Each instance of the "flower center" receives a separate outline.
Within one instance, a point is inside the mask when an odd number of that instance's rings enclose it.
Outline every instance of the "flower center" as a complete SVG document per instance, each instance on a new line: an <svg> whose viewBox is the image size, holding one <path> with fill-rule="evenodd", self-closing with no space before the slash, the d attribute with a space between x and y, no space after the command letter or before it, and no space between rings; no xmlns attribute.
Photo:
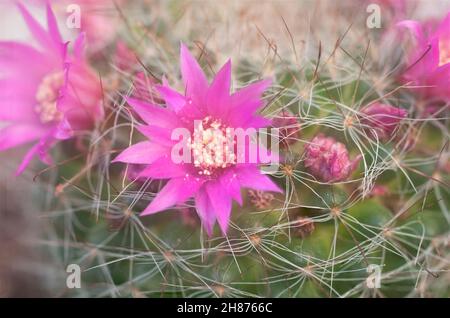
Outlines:
<svg viewBox="0 0 450 318"><path fill-rule="evenodd" d="M198 173L201 175L211 176L216 170L225 168L230 166L236 164L236 155L234 149L235 142L231 133L231 129L223 125L220 120L215 120L208 116L201 121L196 122L192 137L189 141L189 146L192 151L194 167L198 168Z"/></svg>
<svg viewBox="0 0 450 318"><path fill-rule="evenodd" d="M45 76L41 82L37 90L36 97L37 105L35 106L35 110L39 115L41 122L45 124L51 122L59 121L63 118L63 114L57 110L57 100L59 96L59 91L61 87L64 83L64 76L63 72L56 72Z"/></svg>
<svg viewBox="0 0 450 318"><path fill-rule="evenodd" d="M450 63L450 40L445 41L441 40L440 42L439 40L439 66L441 66L445 64Z"/></svg>

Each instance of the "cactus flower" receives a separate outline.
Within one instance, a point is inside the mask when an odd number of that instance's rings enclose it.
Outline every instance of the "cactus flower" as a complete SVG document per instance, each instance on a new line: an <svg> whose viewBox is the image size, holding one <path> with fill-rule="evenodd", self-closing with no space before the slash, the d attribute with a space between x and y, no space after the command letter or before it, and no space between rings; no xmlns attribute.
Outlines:
<svg viewBox="0 0 450 318"><path fill-rule="evenodd" d="M64 43L59 32L54 14L49 5L47 5L47 31L34 19L23 5L17 4L23 17L37 44L36 46L14 42L0 42L0 72L2 77L0 81L0 122L6 122L6 127L0 130L0 151L30 143L35 143L28 152L17 170L17 174L22 173L35 155L39 156L43 162L47 163L51 161L48 150L56 141L70 138L79 132L93 128L97 120L103 118L102 97L101 85L98 77L88 65L83 55L84 37L82 33L74 43L73 54L68 53L68 43Z"/></svg>
<svg viewBox="0 0 450 318"><path fill-rule="evenodd" d="M264 105L261 96L271 82L267 80L259 81L231 94L231 62L227 62L216 75L213 81L209 84L205 75L197 62L191 55L185 46L181 44L181 69L184 85L183 94L173 90L165 80L157 88L167 107L161 107L146 101L129 98L128 103L146 124L137 129L150 140L135 144L123 151L114 161L132 164L144 164L148 166L141 172L144 177L155 179L169 179L165 186L141 214L142 216L152 214L169 209L194 197L196 210L207 233L211 235L216 219L224 235L227 233L233 199L242 205L240 189L245 188L266 191L281 191L268 176L261 174L257 163L242 163L231 160L225 162L214 146L223 141L217 131L225 131L229 128L255 128L268 127L271 121L254 113ZM176 128L185 128L190 134L190 148L195 155L212 146L212 154L202 156L190 163L173 161L172 149L176 143L170 136ZM201 121L201 129L194 128L194 121ZM201 133L201 138L196 137Z"/></svg>
<svg viewBox="0 0 450 318"><path fill-rule="evenodd" d="M313 138L309 144L305 148L305 166L312 175L320 181L330 183L334 182L345 181L357 167L361 157L359 154L354 160L350 160L348 151L344 144L337 142L334 138L319 134Z"/></svg>

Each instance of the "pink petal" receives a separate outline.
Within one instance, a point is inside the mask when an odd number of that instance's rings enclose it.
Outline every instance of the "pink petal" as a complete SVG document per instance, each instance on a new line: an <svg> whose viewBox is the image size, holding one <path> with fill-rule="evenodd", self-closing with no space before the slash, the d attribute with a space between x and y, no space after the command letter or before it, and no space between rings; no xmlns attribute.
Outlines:
<svg viewBox="0 0 450 318"><path fill-rule="evenodd" d="M165 108L132 98L127 98L127 101L145 122L152 125L156 126L165 127L172 127L174 128L179 126L178 119L173 112Z"/></svg>
<svg viewBox="0 0 450 318"><path fill-rule="evenodd" d="M172 131L171 129L168 129L164 127L150 126L146 126L142 125L137 127L138 128L136 129L148 138L154 143L155 143L169 147L173 146L176 142L171 139Z"/></svg>
<svg viewBox="0 0 450 318"><path fill-rule="evenodd" d="M112 162L120 162L136 164L149 164L153 162L157 159L163 156L167 156L169 159L168 149L159 145L148 141L144 141L131 146L118 155Z"/></svg>
<svg viewBox="0 0 450 318"><path fill-rule="evenodd" d="M195 203L197 212L207 233L211 238L213 229L216 218L213 208L208 195L204 186L195 194Z"/></svg>
<svg viewBox="0 0 450 318"><path fill-rule="evenodd" d="M186 168L184 164L176 164L169 158L164 157L154 161L151 165L143 170L139 175L139 177L145 177L155 179L167 179L183 177L187 174Z"/></svg>
<svg viewBox="0 0 450 318"><path fill-rule="evenodd" d="M229 59L226 63L216 75L207 93L207 105L208 111L211 115L222 118L226 116L231 102L230 96L231 80L231 62Z"/></svg>
<svg viewBox="0 0 450 318"><path fill-rule="evenodd" d="M46 163L47 165L51 164L51 159L48 153L49 149L53 142L51 135L52 134L48 134L45 136L27 152L21 163L16 171L15 175L17 176L21 175L28 166L35 155L38 155L42 162Z"/></svg>
<svg viewBox="0 0 450 318"><path fill-rule="evenodd" d="M85 51L85 46L86 36L85 32L81 32L76 39L74 43L73 53L76 60L77 59L84 59Z"/></svg>
<svg viewBox="0 0 450 318"><path fill-rule="evenodd" d="M41 138L48 132L47 128L36 126L14 124L0 130L0 151L12 148Z"/></svg>
<svg viewBox="0 0 450 318"><path fill-rule="evenodd" d="M208 88L208 82L205 75L203 71L196 60L192 56L187 48L184 44L181 44L180 56L181 66L181 71L185 87L186 96L192 99L195 104L199 107L204 106L204 98Z"/></svg>
<svg viewBox="0 0 450 318"><path fill-rule="evenodd" d="M223 174L220 178L220 181L223 188L231 197L241 205L242 205L242 199L240 185L239 181L235 172L233 169L228 169L228 171Z"/></svg>
<svg viewBox="0 0 450 318"><path fill-rule="evenodd" d="M241 89L232 95L232 107L243 111L247 104L252 101L259 100L264 92L272 83L270 79L268 80L262 80L251 84Z"/></svg>
<svg viewBox="0 0 450 318"><path fill-rule="evenodd" d="M54 42L61 43L63 42L60 34L55 16L53 12L49 3L46 4L47 19L47 23L49 32Z"/></svg>
<svg viewBox="0 0 450 318"><path fill-rule="evenodd" d="M165 101L167 105L167 107L176 112L177 112L182 109L185 104L186 104L186 100L184 96L170 88L169 86L156 85L155 87L159 93Z"/></svg>
<svg viewBox="0 0 450 318"><path fill-rule="evenodd" d="M44 28L34 19L26 8L19 1L17 4L25 21L33 35L41 45L44 49L56 49L57 45L52 39Z"/></svg>
<svg viewBox="0 0 450 318"><path fill-rule="evenodd" d="M226 235L229 223L231 212L231 197L223 193L223 189L220 182L208 182L205 186L212 206L214 210L218 222L223 234Z"/></svg>
<svg viewBox="0 0 450 318"><path fill-rule="evenodd" d="M264 191L270 191L282 193L283 191L267 176L262 174L259 170L256 165L243 165L243 166L235 168L235 172L237 176L242 187L250 188L252 189Z"/></svg>
<svg viewBox="0 0 450 318"><path fill-rule="evenodd" d="M143 216L151 214L162 211L175 205L179 203L183 203L188 199L193 196L196 191L202 186L203 180L190 177L184 177L180 178L170 179L166 185L158 194L153 200L150 204L140 215Z"/></svg>

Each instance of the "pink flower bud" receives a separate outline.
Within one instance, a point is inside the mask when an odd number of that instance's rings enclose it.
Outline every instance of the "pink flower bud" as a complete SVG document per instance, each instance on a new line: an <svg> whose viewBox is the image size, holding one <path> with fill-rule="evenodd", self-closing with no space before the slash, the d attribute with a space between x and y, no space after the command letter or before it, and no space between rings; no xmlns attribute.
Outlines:
<svg viewBox="0 0 450 318"><path fill-rule="evenodd" d="M361 123L370 129L372 135L377 137L382 140L387 140L391 138L395 130L402 119L406 117L408 113L405 109L399 108L384 104L379 103L375 103L362 109Z"/></svg>
<svg viewBox="0 0 450 318"><path fill-rule="evenodd" d="M337 182L346 180L355 169L356 169L361 158L360 154L353 160L349 159L348 151L343 143L337 142L333 137L327 137L322 134L318 134L305 148L305 166L312 175L322 182Z"/></svg>

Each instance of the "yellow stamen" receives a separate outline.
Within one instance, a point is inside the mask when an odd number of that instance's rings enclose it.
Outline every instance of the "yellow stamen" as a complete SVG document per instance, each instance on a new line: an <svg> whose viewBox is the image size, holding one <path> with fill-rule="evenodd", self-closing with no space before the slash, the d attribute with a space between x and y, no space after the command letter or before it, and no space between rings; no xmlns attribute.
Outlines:
<svg viewBox="0 0 450 318"><path fill-rule="evenodd" d="M52 73L44 77L39 86L37 90L36 97L37 105L35 106L35 110L39 115L42 123L47 123L61 120L63 116L61 112L58 111L57 106L57 100L59 96L59 91L61 87L64 83L64 75L61 71L56 73Z"/></svg>

